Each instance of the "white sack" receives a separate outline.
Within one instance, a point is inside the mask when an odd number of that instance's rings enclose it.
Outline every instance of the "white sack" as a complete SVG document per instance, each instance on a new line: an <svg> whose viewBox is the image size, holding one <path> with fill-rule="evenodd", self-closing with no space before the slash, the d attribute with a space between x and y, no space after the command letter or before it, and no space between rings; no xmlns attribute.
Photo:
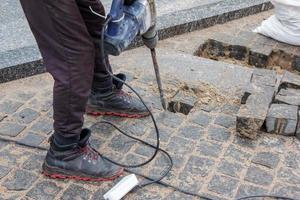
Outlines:
<svg viewBox="0 0 300 200"><path fill-rule="evenodd" d="M260 26L253 31L267 36L282 42L294 45L300 46L300 0L271 0L271 1L275 7L275 14L266 20L262 22L261 26Z"/></svg>

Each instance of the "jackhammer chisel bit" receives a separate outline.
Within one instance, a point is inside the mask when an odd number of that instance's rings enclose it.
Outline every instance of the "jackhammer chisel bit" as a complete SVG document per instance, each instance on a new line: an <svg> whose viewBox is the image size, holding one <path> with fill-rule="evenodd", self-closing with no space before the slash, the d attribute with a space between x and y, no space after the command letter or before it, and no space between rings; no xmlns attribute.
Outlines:
<svg viewBox="0 0 300 200"><path fill-rule="evenodd" d="M157 82L160 95L160 97L163 109L166 110L167 108L166 100L165 100L164 96L164 92L162 86L161 78L160 75L159 68L156 55L156 51L155 48L150 50L152 51L151 52L153 64L156 77Z"/></svg>

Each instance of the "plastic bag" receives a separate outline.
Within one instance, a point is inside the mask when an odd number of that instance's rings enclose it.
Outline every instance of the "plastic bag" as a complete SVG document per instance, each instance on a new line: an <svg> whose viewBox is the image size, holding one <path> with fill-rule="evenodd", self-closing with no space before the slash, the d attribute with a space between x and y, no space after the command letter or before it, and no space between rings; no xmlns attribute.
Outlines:
<svg viewBox="0 0 300 200"><path fill-rule="evenodd" d="M262 22L261 26L260 26L253 31L267 36L282 42L287 43L292 45L296 45L300 46L300 0L270 0L275 7L275 14L266 20Z"/></svg>

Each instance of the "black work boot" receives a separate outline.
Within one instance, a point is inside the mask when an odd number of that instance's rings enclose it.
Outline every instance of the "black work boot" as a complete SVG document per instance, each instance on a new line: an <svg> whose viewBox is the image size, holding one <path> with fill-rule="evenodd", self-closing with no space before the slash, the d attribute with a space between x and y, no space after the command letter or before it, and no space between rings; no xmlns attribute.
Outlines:
<svg viewBox="0 0 300 200"><path fill-rule="evenodd" d="M104 159L94 150L90 146L88 142L91 132L87 129L83 129L81 135L80 140L78 144L72 144L63 146L61 145L57 145L53 137L50 138L51 146L46 156L43 166L43 174L51 178L66 179L73 179L87 181L96 181L96 182L113 180L117 178L122 175L124 169L115 165Z"/></svg>
<svg viewBox="0 0 300 200"><path fill-rule="evenodd" d="M101 92L96 89L92 89L90 97L87 104L87 108L86 113L97 116L100 115L110 115L123 117L134 118L138 118L145 117L149 115L148 111L138 98L132 96L122 90L122 83L115 81L113 83L114 86L112 90L105 93ZM123 76L124 81L125 79L125 75L121 74L118 74L119 77Z"/></svg>

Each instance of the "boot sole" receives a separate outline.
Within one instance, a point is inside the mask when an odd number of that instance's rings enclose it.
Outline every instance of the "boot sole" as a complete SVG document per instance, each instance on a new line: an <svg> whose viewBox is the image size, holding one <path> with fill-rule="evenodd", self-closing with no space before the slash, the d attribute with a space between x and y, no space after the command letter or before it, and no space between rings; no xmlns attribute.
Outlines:
<svg viewBox="0 0 300 200"><path fill-rule="evenodd" d="M122 168L114 175L110 177L103 178L89 177L88 176L86 177L78 175L69 175L75 172L65 170L58 168L48 166L47 167L45 163L43 165L43 170L42 174L50 178L55 179L70 179L82 181L97 182L103 182L112 181L123 175L124 171L124 169Z"/></svg>
<svg viewBox="0 0 300 200"><path fill-rule="evenodd" d="M114 112L107 112L97 111L90 108L88 108L87 107L86 112L88 115L97 116L107 115L108 116L113 116L129 118L143 118L149 116L149 113L148 112L139 114L122 113Z"/></svg>

